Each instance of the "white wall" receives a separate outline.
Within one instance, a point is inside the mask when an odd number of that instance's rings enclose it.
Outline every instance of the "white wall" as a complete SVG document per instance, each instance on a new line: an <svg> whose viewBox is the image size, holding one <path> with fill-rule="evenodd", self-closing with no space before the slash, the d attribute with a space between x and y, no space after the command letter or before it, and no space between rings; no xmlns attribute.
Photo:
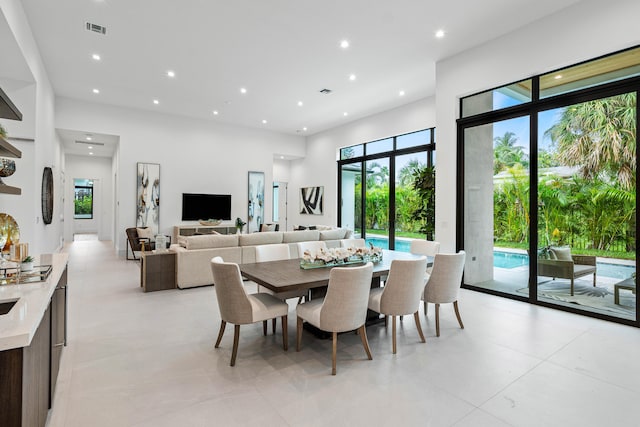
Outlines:
<svg viewBox="0 0 640 427"><path fill-rule="evenodd" d="M62 162L62 154L59 141L54 129L54 94L44 66L20 1L16 0L0 0L0 9L13 35L25 62L31 74L27 79L35 81L35 104L29 103L33 88L15 87L5 91L10 98L15 95L17 99L27 99L25 114L34 115L25 119L25 126L15 125L14 129L19 130L20 136L34 137L35 142L29 146L14 144L25 151L19 165L20 169L29 173L32 177L22 177L13 185L22 187L22 196L0 195L0 207L8 207L20 217L21 241L29 243L31 253L36 254L53 252L59 248L63 233L60 215L62 208L59 203L54 203L53 220L50 225L44 225L41 216L41 183L44 166L52 167L54 179L54 197L60 190L60 166ZM0 78L2 75L2 63L0 63ZM4 62L12 58L3 58ZM32 128L34 133L29 134ZM7 126L10 131L12 126Z"/></svg>
<svg viewBox="0 0 640 427"><path fill-rule="evenodd" d="M456 181L456 121L459 111L458 105L461 97L556 69L639 44L640 40L640 27L637 23L637 18L640 14L640 3L636 0L617 0L604 2L599 0L586 0L498 39L439 62L436 66L437 130L437 146L436 235L441 244L442 252L455 250L456 193L453 186Z"/></svg>
<svg viewBox="0 0 640 427"><path fill-rule="evenodd" d="M181 196L182 192L232 194L232 221L237 217L247 218L247 200L248 171L265 171L265 183L273 182L273 153L301 157L306 153L303 137L285 135L267 131L220 124L213 121L198 120L143 111L88 103L59 97L56 102L56 124L59 128L79 130L116 135L120 137L117 180L115 191L118 197L116 204L117 227L115 233L117 249L123 253L125 249L125 228L135 225L135 204L136 162L160 163L160 231L164 234L172 235L172 227L181 223ZM265 211L271 215L271 190L266 192Z"/></svg>
<svg viewBox="0 0 640 427"><path fill-rule="evenodd" d="M378 114L350 123L346 125L313 135L307 138L307 155L305 159L291 161L291 178L289 182L289 228L298 225L309 225L313 224L336 225L338 221L337 214L337 164L339 148L429 128L435 126L435 98L426 98L421 100ZM299 213L299 192L301 187L310 187L313 186L324 186L324 215L303 215Z"/></svg>
<svg viewBox="0 0 640 427"><path fill-rule="evenodd" d="M113 218L115 210L113 204L114 197L113 193L112 158L79 156L67 154L65 160L65 168L66 186L65 191L67 203L65 210L65 222L64 233L66 241L72 241L73 234L80 233L97 233L99 240L111 240L113 236ZM94 179L94 219L74 219L74 179Z"/></svg>

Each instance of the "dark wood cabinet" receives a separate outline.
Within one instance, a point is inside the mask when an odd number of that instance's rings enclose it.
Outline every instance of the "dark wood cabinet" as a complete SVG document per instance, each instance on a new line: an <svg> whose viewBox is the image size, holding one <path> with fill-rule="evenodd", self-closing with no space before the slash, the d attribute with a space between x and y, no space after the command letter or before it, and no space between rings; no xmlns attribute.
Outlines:
<svg viewBox="0 0 640 427"><path fill-rule="evenodd" d="M66 266L56 286L55 291L29 346L0 351L0 427L45 427L48 410L52 404L60 364L62 349L66 342L66 306L67 272Z"/></svg>
<svg viewBox="0 0 640 427"><path fill-rule="evenodd" d="M45 313L43 319L35 333L30 346L0 352L0 409L0 425L4 427L40 427L45 425L49 407L50 375L50 306Z"/></svg>
<svg viewBox="0 0 640 427"><path fill-rule="evenodd" d="M66 340L67 336L66 329L66 322L67 316L66 312L67 302L67 269L65 269L57 285L51 300L51 367L49 403L49 407L52 407L56 384L62 355L63 346L66 346Z"/></svg>

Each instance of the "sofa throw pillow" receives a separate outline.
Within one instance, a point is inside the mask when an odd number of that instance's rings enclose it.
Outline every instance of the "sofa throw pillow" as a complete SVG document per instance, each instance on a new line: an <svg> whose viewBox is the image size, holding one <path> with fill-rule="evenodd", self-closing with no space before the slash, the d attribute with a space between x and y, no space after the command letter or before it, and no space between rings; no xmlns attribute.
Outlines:
<svg viewBox="0 0 640 427"><path fill-rule="evenodd" d="M276 224L263 224L262 223L260 232L269 232L276 231Z"/></svg>
<svg viewBox="0 0 640 427"><path fill-rule="evenodd" d="M555 255L555 259L560 260L568 261L572 261L571 251L569 247L552 247L554 248L550 248L551 252Z"/></svg>
<svg viewBox="0 0 640 427"><path fill-rule="evenodd" d="M152 229L148 227L144 228L136 228L138 236L138 238L145 238L151 240L152 240L154 236L153 235Z"/></svg>

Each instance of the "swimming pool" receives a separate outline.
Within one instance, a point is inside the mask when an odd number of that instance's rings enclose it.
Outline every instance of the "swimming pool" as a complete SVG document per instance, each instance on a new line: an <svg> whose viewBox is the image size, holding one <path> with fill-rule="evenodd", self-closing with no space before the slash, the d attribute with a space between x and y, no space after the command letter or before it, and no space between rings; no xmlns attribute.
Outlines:
<svg viewBox="0 0 640 427"><path fill-rule="evenodd" d="M509 269L520 267L525 267L529 265L529 259L528 255L524 254L501 251L494 251L494 267ZM611 278L624 279L629 278L635 270L634 266L623 265L603 262L597 262L597 275ZM366 237L367 244L371 243L375 246L380 247L384 249L388 249L388 239L379 237ZM395 250L406 252L410 252L410 240L396 240Z"/></svg>

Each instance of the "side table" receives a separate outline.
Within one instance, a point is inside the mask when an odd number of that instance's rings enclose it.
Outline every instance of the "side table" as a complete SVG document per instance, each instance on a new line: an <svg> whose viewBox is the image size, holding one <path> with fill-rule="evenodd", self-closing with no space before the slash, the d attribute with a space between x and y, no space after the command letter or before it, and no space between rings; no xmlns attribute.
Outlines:
<svg viewBox="0 0 640 427"><path fill-rule="evenodd" d="M161 252L152 251L150 252L142 252L140 257L141 267L141 277L140 282L144 292L172 289L176 289L176 253L171 251Z"/></svg>

